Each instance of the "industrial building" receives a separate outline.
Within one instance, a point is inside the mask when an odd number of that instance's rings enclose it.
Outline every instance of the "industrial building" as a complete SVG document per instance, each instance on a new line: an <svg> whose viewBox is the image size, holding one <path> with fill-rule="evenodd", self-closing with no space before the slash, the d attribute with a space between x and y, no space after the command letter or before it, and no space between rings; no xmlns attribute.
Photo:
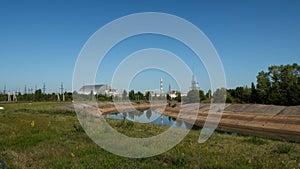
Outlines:
<svg viewBox="0 0 300 169"><path fill-rule="evenodd" d="M110 85L106 84L102 84L98 85L85 85L80 88L78 92L79 94L83 94L87 95L91 93L91 92L95 95L97 95L95 94L100 95L115 96L119 94L117 90L113 89L111 89Z"/></svg>

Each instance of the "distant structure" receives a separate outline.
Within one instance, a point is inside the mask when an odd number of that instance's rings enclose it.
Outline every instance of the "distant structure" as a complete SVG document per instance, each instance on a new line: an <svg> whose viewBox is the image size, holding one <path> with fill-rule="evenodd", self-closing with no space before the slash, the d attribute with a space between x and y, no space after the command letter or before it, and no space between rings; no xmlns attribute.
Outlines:
<svg viewBox="0 0 300 169"><path fill-rule="evenodd" d="M61 88L60 86L61 94L63 94L64 89L63 82L61 82Z"/></svg>
<svg viewBox="0 0 300 169"><path fill-rule="evenodd" d="M174 90L169 92L169 96L173 99L177 97L177 94L178 92Z"/></svg>
<svg viewBox="0 0 300 169"><path fill-rule="evenodd" d="M145 90L144 93L145 96L148 92L150 95L150 96L154 97L156 95L155 90Z"/></svg>
<svg viewBox="0 0 300 169"><path fill-rule="evenodd" d="M102 95L113 96L117 96L121 94L115 89L113 89L109 86L111 85L105 84L101 84L99 85L85 85L80 88L78 92L79 94L83 94L87 95L93 93L95 95Z"/></svg>
<svg viewBox="0 0 300 169"><path fill-rule="evenodd" d="M119 92L118 93L117 89L111 89L111 88L105 92L107 96L121 96Z"/></svg>
<svg viewBox="0 0 300 169"><path fill-rule="evenodd" d="M46 92L46 86L44 82L43 85L43 89L42 87L43 91L43 94L47 93Z"/></svg>
<svg viewBox="0 0 300 169"><path fill-rule="evenodd" d="M6 94L6 83L4 86L3 94Z"/></svg>
<svg viewBox="0 0 300 169"><path fill-rule="evenodd" d="M160 78L160 97L163 93L163 80L164 79Z"/></svg>
<svg viewBox="0 0 300 169"><path fill-rule="evenodd" d="M32 94L33 92L33 88L29 88L28 91L29 94Z"/></svg>
<svg viewBox="0 0 300 169"><path fill-rule="evenodd" d="M198 81L197 83L194 77L194 75L192 75L191 86L191 90L198 90Z"/></svg>
<svg viewBox="0 0 300 169"><path fill-rule="evenodd" d="M168 93L171 94L171 84L169 84L169 89Z"/></svg>
<svg viewBox="0 0 300 169"><path fill-rule="evenodd" d="M25 94L27 94L27 86L25 84L24 93Z"/></svg>

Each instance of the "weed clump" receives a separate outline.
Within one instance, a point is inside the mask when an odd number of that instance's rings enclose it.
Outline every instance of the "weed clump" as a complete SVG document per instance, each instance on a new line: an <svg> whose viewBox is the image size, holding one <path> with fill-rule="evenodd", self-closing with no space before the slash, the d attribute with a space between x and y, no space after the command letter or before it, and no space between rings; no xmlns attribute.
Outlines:
<svg viewBox="0 0 300 169"><path fill-rule="evenodd" d="M251 137L245 140L245 142L257 145L263 145L267 143L268 142L264 139L254 136L252 137Z"/></svg>
<svg viewBox="0 0 300 169"><path fill-rule="evenodd" d="M285 143L280 143L282 144L277 144L274 150L274 152L278 153L279 154L286 154L290 152L293 147L292 145Z"/></svg>

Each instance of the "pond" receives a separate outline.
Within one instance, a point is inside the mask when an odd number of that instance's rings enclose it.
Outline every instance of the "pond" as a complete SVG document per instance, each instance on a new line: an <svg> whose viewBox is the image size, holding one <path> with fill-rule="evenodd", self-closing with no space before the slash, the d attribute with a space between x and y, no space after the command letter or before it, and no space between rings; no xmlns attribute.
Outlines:
<svg viewBox="0 0 300 169"><path fill-rule="evenodd" d="M121 113L109 114L104 115L105 118L115 119L124 120L124 119L128 121L143 123L147 123L159 125L164 126L169 126L178 128L182 128L187 129L187 124L182 120L177 120L168 116L158 113L150 109L146 110L138 110L130 112Z"/></svg>

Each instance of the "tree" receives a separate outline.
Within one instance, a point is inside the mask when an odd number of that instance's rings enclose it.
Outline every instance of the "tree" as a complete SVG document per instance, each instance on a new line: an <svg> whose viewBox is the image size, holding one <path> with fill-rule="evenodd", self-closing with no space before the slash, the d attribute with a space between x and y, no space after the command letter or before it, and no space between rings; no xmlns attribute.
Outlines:
<svg viewBox="0 0 300 169"><path fill-rule="evenodd" d="M122 94L122 98L124 101L127 97L127 91L125 89Z"/></svg>
<svg viewBox="0 0 300 169"><path fill-rule="evenodd" d="M135 100L141 101L139 100L145 100L144 94L139 91L135 94Z"/></svg>
<svg viewBox="0 0 300 169"><path fill-rule="evenodd" d="M146 101L150 101L151 95L149 91L148 92L147 91L145 95Z"/></svg>
<svg viewBox="0 0 300 169"><path fill-rule="evenodd" d="M43 90L39 89L35 91L34 98L35 101L41 101L42 97L42 91Z"/></svg>
<svg viewBox="0 0 300 169"><path fill-rule="evenodd" d="M168 93L167 95L167 100L170 101L171 101L171 97Z"/></svg>
<svg viewBox="0 0 300 169"><path fill-rule="evenodd" d="M129 98L131 101L135 100L135 95L134 90L131 90L129 93Z"/></svg>
<svg viewBox="0 0 300 169"><path fill-rule="evenodd" d="M178 92L177 91L176 96L174 100L178 101L176 102L181 102L181 94L182 93Z"/></svg>
<svg viewBox="0 0 300 169"><path fill-rule="evenodd" d="M292 65L288 64L286 65L274 66L270 66L267 73L262 71L258 73L257 80L257 88L256 86L258 102L261 103L273 104L282 105L300 105L300 66L295 63Z"/></svg>
<svg viewBox="0 0 300 169"><path fill-rule="evenodd" d="M135 100L141 101L139 100L145 100L145 98L143 94L143 92L142 94L139 90L135 95Z"/></svg>
<svg viewBox="0 0 300 169"><path fill-rule="evenodd" d="M214 92L213 97L213 102L216 103L225 103L226 99L225 101L226 97L226 89L224 88L219 88Z"/></svg>
<svg viewBox="0 0 300 169"><path fill-rule="evenodd" d="M185 101L191 103L196 103L200 101L199 90L191 90L187 93L187 97Z"/></svg>
<svg viewBox="0 0 300 169"><path fill-rule="evenodd" d="M210 99L212 95L212 90L211 92L210 88L206 94L206 98Z"/></svg>
<svg viewBox="0 0 300 169"><path fill-rule="evenodd" d="M252 103L256 103L258 101L258 97L256 88L253 82L251 83L251 87L250 102Z"/></svg>
<svg viewBox="0 0 300 169"><path fill-rule="evenodd" d="M233 103L233 99L234 100L231 95L229 91L227 89L226 94L226 103Z"/></svg>
<svg viewBox="0 0 300 169"><path fill-rule="evenodd" d="M264 103L262 104L268 103L268 95L270 87L270 81L268 77L268 73L266 73L263 71L262 71L258 73L257 80L257 87L258 103Z"/></svg>
<svg viewBox="0 0 300 169"><path fill-rule="evenodd" d="M203 90L199 90L199 93L200 101L203 101L207 99L206 95L205 95Z"/></svg>

